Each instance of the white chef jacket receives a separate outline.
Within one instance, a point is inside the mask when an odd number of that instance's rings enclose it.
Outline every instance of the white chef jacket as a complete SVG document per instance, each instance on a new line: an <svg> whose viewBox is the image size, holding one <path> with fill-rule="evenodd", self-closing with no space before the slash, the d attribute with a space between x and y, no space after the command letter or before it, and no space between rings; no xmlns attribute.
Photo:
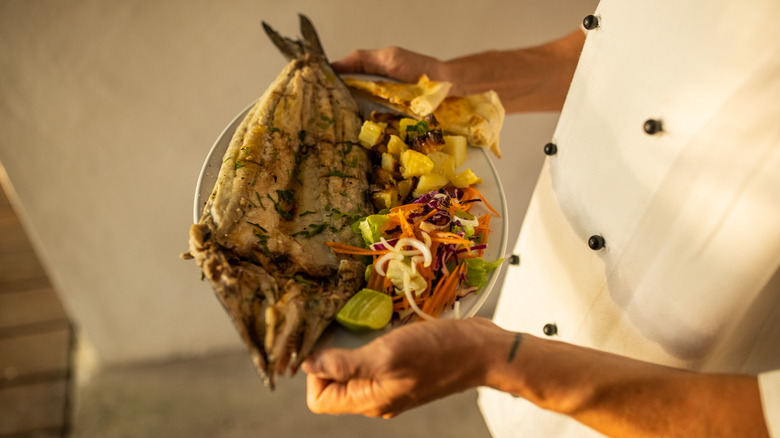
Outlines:
<svg viewBox="0 0 780 438"><path fill-rule="evenodd" d="M651 2L604 0L594 13L599 25L590 31L553 139L558 152L547 157L514 250L521 262L509 267L494 319L503 328L543 336L543 326L553 323L558 329L553 338L666 365L708 372L758 373L764 410L771 433L780 438L780 373L768 371L780 368L780 95L780 0L658 0ZM601 435L561 415L541 410L522 399L486 388L480 390L480 407L495 437L585 437ZM603 237L603 248L590 249L590 236Z"/></svg>

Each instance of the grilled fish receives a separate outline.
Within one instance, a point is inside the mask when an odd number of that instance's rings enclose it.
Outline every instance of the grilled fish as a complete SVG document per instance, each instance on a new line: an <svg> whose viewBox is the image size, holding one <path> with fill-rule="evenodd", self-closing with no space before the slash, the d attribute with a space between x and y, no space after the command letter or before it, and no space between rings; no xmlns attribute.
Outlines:
<svg viewBox="0 0 780 438"><path fill-rule="evenodd" d="M368 190L369 158L356 139L362 123L357 104L347 88L330 67L311 22L300 15L302 41L281 36L264 22L264 28L271 40L290 61L250 110L235 132L224 156L217 181L200 220L190 228L188 258L194 258L211 284L250 352L253 361L268 387L273 389L276 375L282 375L289 369L294 372L343 305L362 285L366 266L361 259L336 254L323 242L330 241L359 246L360 238L350 229L354 220L371 212Z"/></svg>

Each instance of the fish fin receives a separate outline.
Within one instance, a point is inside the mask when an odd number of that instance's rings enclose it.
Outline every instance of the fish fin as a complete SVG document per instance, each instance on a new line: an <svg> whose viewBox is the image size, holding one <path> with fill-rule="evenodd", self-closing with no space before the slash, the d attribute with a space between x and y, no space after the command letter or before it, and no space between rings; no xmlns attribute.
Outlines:
<svg viewBox="0 0 780 438"><path fill-rule="evenodd" d="M265 22L261 22L266 33L273 43L288 60L301 59L305 53L305 49L302 43L282 36L269 25Z"/></svg>
<svg viewBox="0 0 780 438"><path fill-rule="evenodd" d="M325 60L327 60L324 51L317 33L312 23L309 18L302 14L299 14L300 24L300 28L303 39L310 52L311 53L319 55Z"/></svg>

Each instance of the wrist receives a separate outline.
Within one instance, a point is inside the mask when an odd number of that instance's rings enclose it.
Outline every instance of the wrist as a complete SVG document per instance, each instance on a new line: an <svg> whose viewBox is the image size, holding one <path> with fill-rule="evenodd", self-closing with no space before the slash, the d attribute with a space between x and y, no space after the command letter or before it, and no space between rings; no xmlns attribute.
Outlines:
<svg viewBox="0 0 780 438"><path fill-rule="evenodd" d="M523 398L543 409L564 413L574 410L578 410L587 398L583 392L584 388L571 380L577 374L574 365L576 353L569 351L570 345L562 342L540 338L524 333L504 331L500 335L495 337L495 344L485 377L485 386Z"/></svg>
<svg viewBox="0 0 780 438"><path fill-rule="evenodd" d="M517 396L524 396L525 392L526 370L521 364L528 352L528 341L534 337L523 333L510 331L498 328L499 332L494 335L490 344L486 344L487 353L486 368L484 385Z"/></svg>
<svg viewBox="0 0 780 438"><path fill-rule="evenodd" d="M469 333L472 359L472 374L474 386L486 386L506 392L517 393L517 386L516 381L522 377L515 364L522 349L524 341L527 335L506 330L486 319L480 318L471 318L466 321L466 329Z"/></svg>

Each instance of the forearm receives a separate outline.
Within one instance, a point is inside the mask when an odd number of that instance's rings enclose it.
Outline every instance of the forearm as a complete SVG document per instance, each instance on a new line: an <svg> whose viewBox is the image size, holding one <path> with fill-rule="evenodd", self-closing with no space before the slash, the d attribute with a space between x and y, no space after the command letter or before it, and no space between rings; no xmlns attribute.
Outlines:
<svg viewBox="0 0 780 438"><path fill-rule="evenodd" d="M559 111L562 107L584 43L584 35L579 29L564 37L541 46L504 51L490 51L445 61L397 47L390 47L374 50L358 50L331 65L339 73L361 73L383 76L404 82L415 83L423 73L438 81L447 81L452 83L450 94L457 95L475 94L493 90L497 92L507 112Z"/></svg>
<svg viewBox="0 0 780 438"><path fill-rule="evenodd" d="M489 354L489 367L485 374L485 385L520 396L543 408L567 415L610 436L659 436L668 437L767 436L756 379L750 376L701 374L669 368L559 342L522 335L519 344L514 334L506 332L496 337L499 341L491 348L496 354ZM503 343L503 353L494 347Z"/></svg>
<svg viewBox="0 0 780 438"><path fill-rule="evenodd" d="M497 92L508 112L548 111L559 111L562 107L578 61L584 41L584 34L579 29L562 38L540 46L506 51L491 51L445 61L431 75L433 79L446 80L453 83L453 94L472 94L493 90Z"/></svg>

